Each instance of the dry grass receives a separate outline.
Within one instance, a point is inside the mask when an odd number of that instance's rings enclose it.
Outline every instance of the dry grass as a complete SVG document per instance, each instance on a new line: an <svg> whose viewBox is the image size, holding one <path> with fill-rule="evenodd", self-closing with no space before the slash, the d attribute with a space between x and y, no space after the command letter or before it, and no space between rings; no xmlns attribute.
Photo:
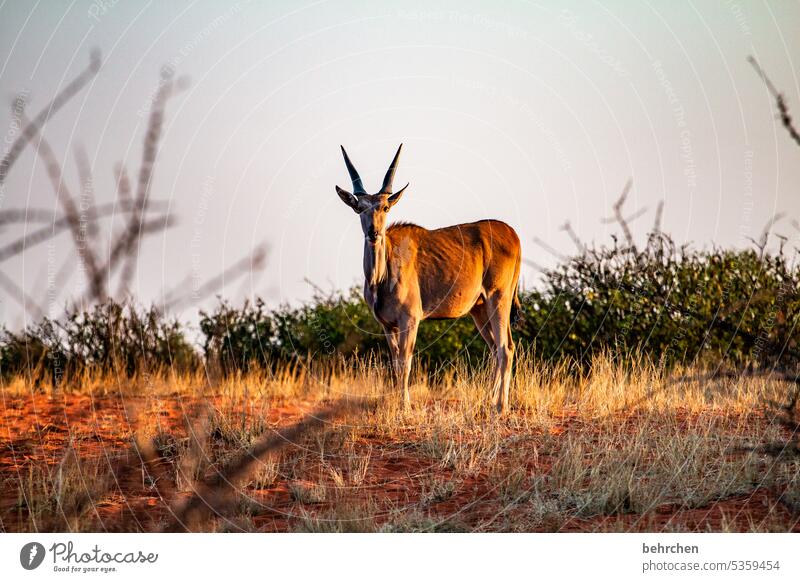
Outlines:
<svg viewBox="0 0 800 582"><path fill-rule="evenodd" d="M261 440L331 402L368 397L378 404L328 421L257 458L237 487L239 498L224 517L214 517L197 528L212 531L707 531L787 531L799 528L800 458L792 454L779 459L757 451L759 446L791 439L764 406L767 401L784 401L789 389L784 382L763 377L713 378L694 370L668 374L640 361L621 366L610 357L596 359L590 371L577 376L564 364L545 367L524 353L518 359L510 416L499 418L486 406L487 371L476 376L454 368L440 384L429 385L421 374L413 379L413 409L404 412L396 398L379 399L388 385L385 369L367 363L355 369L309 370L302 367L214 380L165 372L119 385L114 378L78 378L58 393L38 396L49 403L77 398L123 402L123 421L102 435L100 446L66 447L43 440L28 445L34 450L50 446L56 451L3 474L3 495L16 501L3 506L2 523L5 530L159 530L171 512L203 483L218 477L250 456ZM20 446L11 422L35 397L23 378L3 386L5 450ZM128 458L127 467L111 471L108 456ZM131 448L107 445L116 430L116 438L131 442ZM70 433L81 426L82 418L67 427Z"/></svg>
<svg viewBox="0 0 800 582"><path fill-rule="evenodd" d="M55 466L30 465L19 477L15 509L25 525L27 531L57 530L66 531L95 531L102 526L97 506L107 493L113 477L104 459L95 458L87 459L79 459L74 449L68 448Z"/></svg>

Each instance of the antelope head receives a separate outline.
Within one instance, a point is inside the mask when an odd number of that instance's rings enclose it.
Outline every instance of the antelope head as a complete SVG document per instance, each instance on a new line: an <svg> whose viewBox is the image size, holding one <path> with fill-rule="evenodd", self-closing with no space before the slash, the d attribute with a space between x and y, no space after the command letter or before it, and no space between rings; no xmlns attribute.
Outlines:
<svg viewBox="0 0 800 582"><path fill-rule="evenodd" d="M343 147L342 151L346 165L352 181L353 189L352 193L336 186L336 190L341 200L355 211L359 215L362 228L366 241L372 245L375 245L382 241L386 230L388 212L399 200L408 184L397 192L392 192L392 184L402 146L402 143L397 151L391 164L385 175L382 186L379 192L375 194L368 194L364 188L361 178Z"/></svg>

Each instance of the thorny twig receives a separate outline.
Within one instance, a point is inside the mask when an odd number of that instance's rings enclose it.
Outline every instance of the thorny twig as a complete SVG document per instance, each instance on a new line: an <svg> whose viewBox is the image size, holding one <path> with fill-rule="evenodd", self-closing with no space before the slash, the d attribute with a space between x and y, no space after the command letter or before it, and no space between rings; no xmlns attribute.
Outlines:
<svg viewBox="0 0 800 582"><path fill-rule="evenodd" d="M25 309L31 309L34 313L37 319L44 317L44 310L39 306L37 302L9 277L0 270L0 287L5 288L16 301Z"/></svg>
<svg viewBox="0 0 800 582"><path fill-rule="evenodd" d="M91 246L87 244L88 221L82 218L75 203L74 199L63 179L63 172L52 148L44 136L35 129L33 135L38 137L36 148L36 153L41 157L58 201L62 206L69 229L72 236L74 245L86 270L89 284L89 300L105 300L106 292L101 271L99 267L99 260ZM37 127L32 123L28 123L28 127Z"/></svg>
<svg viewBox="0 0 800 582"><path fill-rule="evenodd" d="M54 219L47 225L35 231L33 231L6 245L0 248L0 262L3 262L27 250L31 247L53 238L68 228L70 220L67 217L61 216ZM97 218L101 218L121 213L127 213L132 211L132 204L120 205L116 205L112 202L96 207Z"/></svg>
<svg viewBox="0 0 800 582"><path fill-rule="evenodd" d="M622 207L627 198L632 187L632 180L629 178L618 200L613 204L614 216L603 220L606 222L616 221L620 225L628 245L635 253L636 249L635 242L631 231L628 224L628 220L625 219L622 213ZM632 217L637 218L642 214L638 213Z"/></svg>
<svg viewBox="0 0 800 582"><path fill-rule="evenodd" d="M658 203L656 210L654 222L653 227L651 232L655 236L661 235L661 226L663 214L664 202L663 200Z"/></svg>
<svg viewBox="0 0 800 582"><path fill-rule="evenodd" d="M534 237L533 242L555 257L561 260L565 260L567 257L559 252L553 247L538 237Z"/></svg>
<svg viewBox="0 0 800 582"><path fill-rule="evenodd" d="M768 90L775 100L779 113L781 121L783 125L789 134L790 138L796 142L800 147L800 134L795 127L783 94L779 92L759 64L752 55L747 57L748 62L752 65L756 72L764 82Z"/></svg>
<svg viewBox="0 0 800 582"><path fill-rule="evenodd" d="M561 230L565 231L573 242L581 254L585 253L586 247L582 241L581 241L572 227L570 221L568 220L562 225Z"/></svg>
<svg viewBox="0 0 800 582"><path fill-rule="evenodd" d="M91 167L86 151L82 146L78 146L75 151L75 159L81 185L79 198L81 209L86 208L87 233L92 240L96 242L99 235L99 226L97 222L95 193Z"/></svg>
<svg viewBox="0 0 800 582"><path fill-rule="evenodd" d="M131 190L130 179L126 168L122 162L119 162L114 169L116 179L118 200L119 200L121 204L127 204L132 202L131 195Z"/></svg>
<svg viewBox="0 0 800 582"><path fill-rule="evenodd" d="M163 307L165 311L193 304L215 293L225 285L254 270L260 270L264 266L267 250L265 244L256 247L252 253L226 269L221 273L213 277L201 285L187 292L179 292L180 288L186 286L182 284L177 288L170 291L165 295L166 299Z"/></svg>
<svg viewBox="0 0 800 582"><path fill-rule="evenodd" d="M173 512L174 518L163 530L169 532L201 530L204 524L215 517L225 518L230 512L236 501L238 489L243 480L250 476L261 461L268 456L290 445L297 445L302 437L348 414L374 406L375 402L371 400L360 400L350 401L342 399L319 411L308 415L293 425L279 430L263 438L228 466L218 470L215 476L196 487L194 495Z"/></svg>
<svg viewBox="0 0 800 582"><path fill-rule="evenodd" d="M36 152L42 159L57 199L63 210L63 215L44 209L11 209L0 211L0 226L13 223L43 222L44 226L0 247L0 263L67 230L71 233L76 252L85 268L89 290L86 297L90 302L104 299L109 296L108 286L116 270L121 269L116 297L127 292L136 267L142 239L146 235L161 231L174 224L173 216L167 214L152 218L147 215L156 202L149 197L163 126L166 103L175 92L186 86L185 78L174 79L172 71L166 67L162 71L158 88L152 101L146 134L144 139L142 160L137 177L135 195L125 167L121 161L115 168L118 201L114 204L96 205L91 165L84 149L79 147L75 153L80 183L80 206L65 183L63 169L52 148L42 134L47 121L90 82L100 68L100 52L93 51L87 68L81 73L40 112L30 120L25 119L24 110L27 103L24 96L17 96L13 105L15 114L25 121L22 131L0 163L0 186L5 180L9 171L25 147L37 137ZM263 269L265 249L258 246L251 255L200 286L193 295L193 300L212 293L228 280L241 276L246 266L252 269ZM98 249L99 219L119 212L128 215L121 233L112 241L103 261L103 253ZM23 301L33 304L10 279L4 286ZM175 298L172 303L187 302L187 296ZM59 271L64 276L68 262Z"/></svg>
<svg viewBox="0 0 800 582"><path fill-rule="evenodd" d="M99 71L101 64L101 53L97 50L93 50L90 54L90 62L86 69L71 82L46 106L41 110L21 132L18 138L14 141L5 157L0 162L0 184L4 183L10 169L26 146L40 131L50 118L87 84ZM24 106L24 101L19 101L23 98L17 98L17 106Z"/></svg>
<svg viewBox="0 0 800 582"><path fill-rule="evenodd" d="M784 218L786 214L783 212L779 212L770 218L765 225L760 236L758 241L750 238L751 241L759 251L759 257L763 257L767 247L770 233L774 225Z"/></svg>
<svg viewBox="0 0 800 582"><path fill-rule="evenodd" d="M158 89L151 104L148 126L143 145L143 155L138 177L136 194L134 200L136 210L131 216L131 220L112 247L111 255L122 260L109 264L109 268L114 269L118 263L122 265L122 273L120 277L117 295L122 295L127 292L138 260L144 216L147 210L153 174L158 152L158 146L162 132L166 103L174 93L176 86L171 69L165 67L162 71ZM123 193L123 182L119 179L120 194Z"/></svg>
<svg viewBox="0 0 800 582"><path fill-rule="evenodd" d="M0 228L6 224L21 223L31 223L36 222L45 223L52 222L55 217L53 210L41 208L14 208L10 209L0 210Z"/></svg>

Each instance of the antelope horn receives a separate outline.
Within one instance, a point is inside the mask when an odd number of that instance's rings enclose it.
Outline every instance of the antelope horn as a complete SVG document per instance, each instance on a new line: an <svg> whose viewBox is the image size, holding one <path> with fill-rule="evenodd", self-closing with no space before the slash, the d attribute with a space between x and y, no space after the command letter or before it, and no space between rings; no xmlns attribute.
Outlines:
<svg viewBox="0 0 800 582"><path fill-rule="evenodd" d="M393 202L399 199L399 198L407 187L411 184L409 183L408 182L405 186L398 191L390 195L389 199L392 203Z"/></svg>
<svg viewBox="0 0 800 582"><path fill-rule="evenodd" d="M384 179L382 188L380 192L383 194L390 194L392 191L392 184L394 176L397 166L399 157L402 147L402 143L401 143L387 172Z"/></svg>
<svg viewBox="0 0 800 582"><path fill-rule="evenodd" d="M363 185L362 180L342 145L340 146L342 151L347 168L352 181L353 189L353 194L360 196L362 195L366 195L367 193Z"/></svg>

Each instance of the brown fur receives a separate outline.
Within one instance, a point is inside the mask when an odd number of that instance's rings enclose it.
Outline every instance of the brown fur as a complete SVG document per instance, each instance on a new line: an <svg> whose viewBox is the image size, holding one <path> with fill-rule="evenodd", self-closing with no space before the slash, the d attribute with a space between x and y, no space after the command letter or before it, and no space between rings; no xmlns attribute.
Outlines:
<svg viewBox="0 0 800 582"><path fill-rule="evenodd" d="M508 270L513 273L520 261L520 242L514 230L505 223L494 220L484 220L476 222L429 230L409 223L393 224L386 231L388 262L387 280L383 284L382 294L389 294L391 285L398 282L408 290L400 301L412 309L419 300L420 310L414 312L423 319L440 319L457 318L467 315L475 305L486 301L487 293L506 284Z"/></svg>
<svg viewBox="0 0 800 582"><path fill-rule="evenodd" d="M432 230L408 223L399 223L386 227L386 217L392 206L398 202L405 188L397 193L391 194L391 182L400 152L399 148L381 191L376 195L350 193L337 187L339 197L359 215L365 237L364 247L365 299L385 331L397 373L398 389L402 391L405 404L409 404L408 380L418 326L422 320L458 318L470 314L482 336L494 353L497 362L492 390L493 403L501 413L507 409L514 345L511 336L511 314L518 305L517 292L521 258L520 241L513 227L496 220L484 220ZM345 160L356 190L362 188L358 174L345 153Z"/></svg>

